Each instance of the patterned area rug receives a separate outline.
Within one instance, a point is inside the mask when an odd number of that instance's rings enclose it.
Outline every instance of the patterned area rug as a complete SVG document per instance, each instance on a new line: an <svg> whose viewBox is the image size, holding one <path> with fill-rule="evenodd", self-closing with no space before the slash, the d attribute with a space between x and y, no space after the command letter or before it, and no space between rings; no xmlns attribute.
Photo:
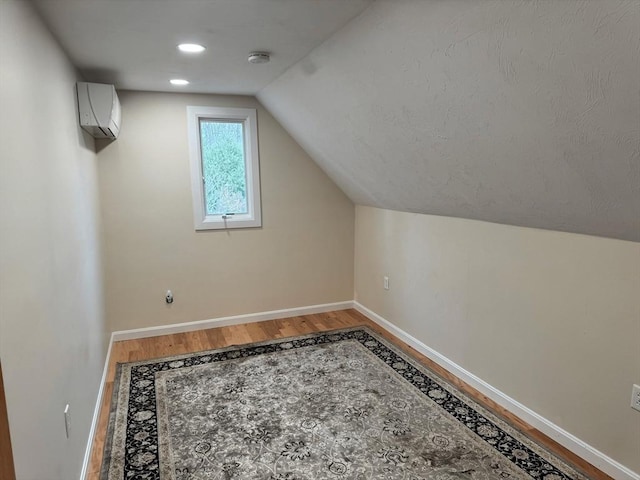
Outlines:
<svg viewBox="0 0 640 480"><path fill-rule="evenodd" d="M370 330L361 327L167 358L118 365L101 480L204 480L243 479L259 480L390 479L418 480L495 479L585 480L581 475L500 420Z"/></svg>

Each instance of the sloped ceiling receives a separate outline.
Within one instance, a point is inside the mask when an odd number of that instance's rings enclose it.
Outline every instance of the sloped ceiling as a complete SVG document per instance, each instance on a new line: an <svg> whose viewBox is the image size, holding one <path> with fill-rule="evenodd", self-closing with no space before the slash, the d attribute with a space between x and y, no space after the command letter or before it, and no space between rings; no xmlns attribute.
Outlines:
<svg viewBox="0 0 640 480"><path fill-rule="evenodd" d="M477 0L457 1L379 0L259 93L258 97L355 203L397 210L443 215L640 241L640 3L636 0L561 1Z"/></svg>

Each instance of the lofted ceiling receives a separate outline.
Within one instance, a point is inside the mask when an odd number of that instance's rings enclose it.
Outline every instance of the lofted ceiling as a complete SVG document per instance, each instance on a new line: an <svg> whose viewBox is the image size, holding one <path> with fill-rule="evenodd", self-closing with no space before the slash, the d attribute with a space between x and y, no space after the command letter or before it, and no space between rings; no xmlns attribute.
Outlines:
<svg viewBox="0 0 640 480"><path fill-rule="evenodd" d="M176 91L167 81L172 78L187 78L191 83L179 90L204 93L255 94L370 4L372 0L34 0L35 5L71 59L88 81L112 83L119 89L162 91ZM199 43L208 47L204 54L197 56L182 55L175 49L179 43ZM253 66L247 62L247 55L254 50L272 52L271 63Z"/></svg>
<svg viewBox="0 0 640 480"><path fill-rule="evenodd" d="M640 241L640 4L637 0L557 1L505 0L160 0L34 0L48 25L88 80L114 83L121 89L175 91L166 81L181 76L193 82L180 90L207 93L255 94L298 142L355 203L393 209ZM208 51L201 57L181 56L174 47L181 42L205 43ZM251 50L271 50L273 62L263 65L249 65L245 58Z"/></svg>
<svg viewBox="0 0 640 480"><path fill-rule="evenodd" d="M258 94L259 99L355 203L404 211L426 213L640 241L640 4L637 0L559 1L481 0L439 1L380 0Z"/></svg>

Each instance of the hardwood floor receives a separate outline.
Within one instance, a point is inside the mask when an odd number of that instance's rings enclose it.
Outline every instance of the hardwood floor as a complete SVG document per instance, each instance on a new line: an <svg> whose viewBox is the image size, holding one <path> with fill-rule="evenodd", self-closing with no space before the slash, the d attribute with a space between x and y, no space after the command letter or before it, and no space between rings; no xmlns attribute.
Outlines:
<svg viewBox="0 0 640 480"><path fill-rule="evenodd" d="M0 368L0 480L15 480L15 474L9 428L6 402L1 365Z"/></svg>
<svg viewBox="0 0 640 480"><path fill-rule="evenodd" d="M542 445L591 478L598 479L612 479L610 477L510 413L433 362L387 332L366 317L355 310L347 310L217 328L150 338L115 342L112 347L110 362L98 426L92 448L88 480L98 480L99 476L115 373L116 363L149 359L274 339L354 326L365 325L377 332L470 396L478 402Z"/></svg>

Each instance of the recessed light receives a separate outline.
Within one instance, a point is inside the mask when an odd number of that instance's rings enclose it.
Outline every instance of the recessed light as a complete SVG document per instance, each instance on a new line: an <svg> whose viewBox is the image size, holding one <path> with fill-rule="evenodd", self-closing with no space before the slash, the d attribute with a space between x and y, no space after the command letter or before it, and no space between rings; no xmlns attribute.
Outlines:
<svg viewBox="0 0 640 480"><path fill-rule="evenodd" d="M189 81L188 81L184 79L171 79L170 82L173 85L180 86L184 86L189 84Z"/></svg>
<svg viewBox="0 0 640 480"><path fill-rule="evenodd" d="M254 64L259 64L268 63L270 60L270 54L266 52L251 52L248 57L248 62Z"/></svg>
<svg viewBox="0 0 640 480"><path fill-rule="evenodd" d="M190 53L200 53L202 52L207 48L199 44L195 44L186 43L182 44L181 44L177 47L181 52Z"/></svg>

